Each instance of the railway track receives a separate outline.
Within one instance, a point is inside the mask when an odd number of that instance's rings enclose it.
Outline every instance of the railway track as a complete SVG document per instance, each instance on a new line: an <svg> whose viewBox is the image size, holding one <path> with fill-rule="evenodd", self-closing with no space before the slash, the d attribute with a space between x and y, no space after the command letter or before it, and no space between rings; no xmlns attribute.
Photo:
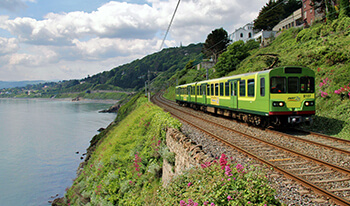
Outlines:
<svg viewBox="0 0 350 206"><path fill-rule="evenodd" d="M215 138L229 146L238 150L257 160L274 168L282 173L314 191L327 197L335 203L339 205L350 205L350 167L348 164L350 160L350 144L346 143L335 146L334 140L322 140L322 142L304 138L275 131L266 131L272 135L257 135L253 132L247 130L243 132L234 129L221 121L212 120L201 113L181 108L174 103L159 96L155 96L153 100L156 104L162 107L176 117Z"/></svg>

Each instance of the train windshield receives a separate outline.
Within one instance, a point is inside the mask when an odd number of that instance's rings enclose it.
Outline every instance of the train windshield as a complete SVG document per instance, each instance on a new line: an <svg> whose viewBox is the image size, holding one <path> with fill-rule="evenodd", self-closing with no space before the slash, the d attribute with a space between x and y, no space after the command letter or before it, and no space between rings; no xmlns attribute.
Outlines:
<svg viewBox="0 0 350 206"><path fill-rule="evenodd" d="M300 87L301 93L313 93L315 91L315 87L314 78L312 77L301 77L300 80Z"/></svg>
<svg viewBox="0 0 350 206"><path fill-rule="evenodd" d="M315 90L314 78L312 77L288 77L288 79L284 77L272 77L271 80L271 93L313 93Z"/></svg>
<svg viewBox="0 0 350 206"><path fill-rule="evenodd" d="M286 93L286 78L284 77L272 77L271 80L270 84L271 86L271 93Z"/></svg>

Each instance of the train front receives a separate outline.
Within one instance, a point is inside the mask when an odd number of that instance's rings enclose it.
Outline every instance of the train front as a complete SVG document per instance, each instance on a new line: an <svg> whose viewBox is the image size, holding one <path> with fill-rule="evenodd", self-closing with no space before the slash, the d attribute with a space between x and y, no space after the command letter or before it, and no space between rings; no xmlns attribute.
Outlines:
<svg viewBox="0 0 350 206"><path fill-rule="evenodd" d="M295 124L304 123L311 124L312 120L311 116L315 114L315 73L311 69L304 67L289 66L287 67L281 67L270 70L270 105L269 116L272 123L276 125Z"/></svg>

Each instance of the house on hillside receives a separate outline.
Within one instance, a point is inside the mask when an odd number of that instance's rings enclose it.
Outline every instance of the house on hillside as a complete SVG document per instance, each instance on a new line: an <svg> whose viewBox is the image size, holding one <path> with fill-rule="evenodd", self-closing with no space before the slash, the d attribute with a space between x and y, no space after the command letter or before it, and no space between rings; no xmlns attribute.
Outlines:
<svg viewBox="0 0 350 206"><path fill-rule="evenodd" d="M249 40L254 39L254 36L256 33L253 27L254 27L254 25L253 23L249 23L244 26L235 30L229 37L232 42L232 43L237 41L242 40L245 42Z"/></svg>
<svg viewBox="0 0 350 206"><path fill-rule="evenodd" d="M266 31L262 30L253 36L255 40L260 42L260 46L265 46L269 45L274 38L277 32L275 31Z"/></svg>
<svg viewBox="0 0 350 206"><path fill-rule="evenodd" d="M310 4L311 4L311 0L303 0L302 11L303 16L303 20L305 24L310 25L316 21L321 19L325 16L324 12L319 11L314 9Z"/></svg>
<svg viewBox="0 0 350 206"><path fill-rule="evenodd" d="M295 11L291 15L284 19L276 25L273 29L273 31L277 32L280 31L294 27L298 27L303 26L304 21L302 20L304 19L303 17L302 8L299 9Z"/></svg>

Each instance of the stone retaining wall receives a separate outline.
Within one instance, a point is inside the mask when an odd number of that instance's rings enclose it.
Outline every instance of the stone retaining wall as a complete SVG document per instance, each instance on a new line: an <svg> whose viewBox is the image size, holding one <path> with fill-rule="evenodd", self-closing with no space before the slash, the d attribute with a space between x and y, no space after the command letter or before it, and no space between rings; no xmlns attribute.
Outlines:
<svg viewBox="0 0 350 206"><path fill-rule="evenodd" d="M189 137L187 137L178 130L172 128L168 128L166 136L166 143L170 151L171 152L175 153L175 166L170 165L166 159L164 159L163 166L163 174L162 176L163 186L166 186L171 180L175 176L180 174L184 171L192 167L198 167L202 164L206 162L211 162L213 159L205 154L202 150L202 145L198 145L193 142Z"/></svg>

